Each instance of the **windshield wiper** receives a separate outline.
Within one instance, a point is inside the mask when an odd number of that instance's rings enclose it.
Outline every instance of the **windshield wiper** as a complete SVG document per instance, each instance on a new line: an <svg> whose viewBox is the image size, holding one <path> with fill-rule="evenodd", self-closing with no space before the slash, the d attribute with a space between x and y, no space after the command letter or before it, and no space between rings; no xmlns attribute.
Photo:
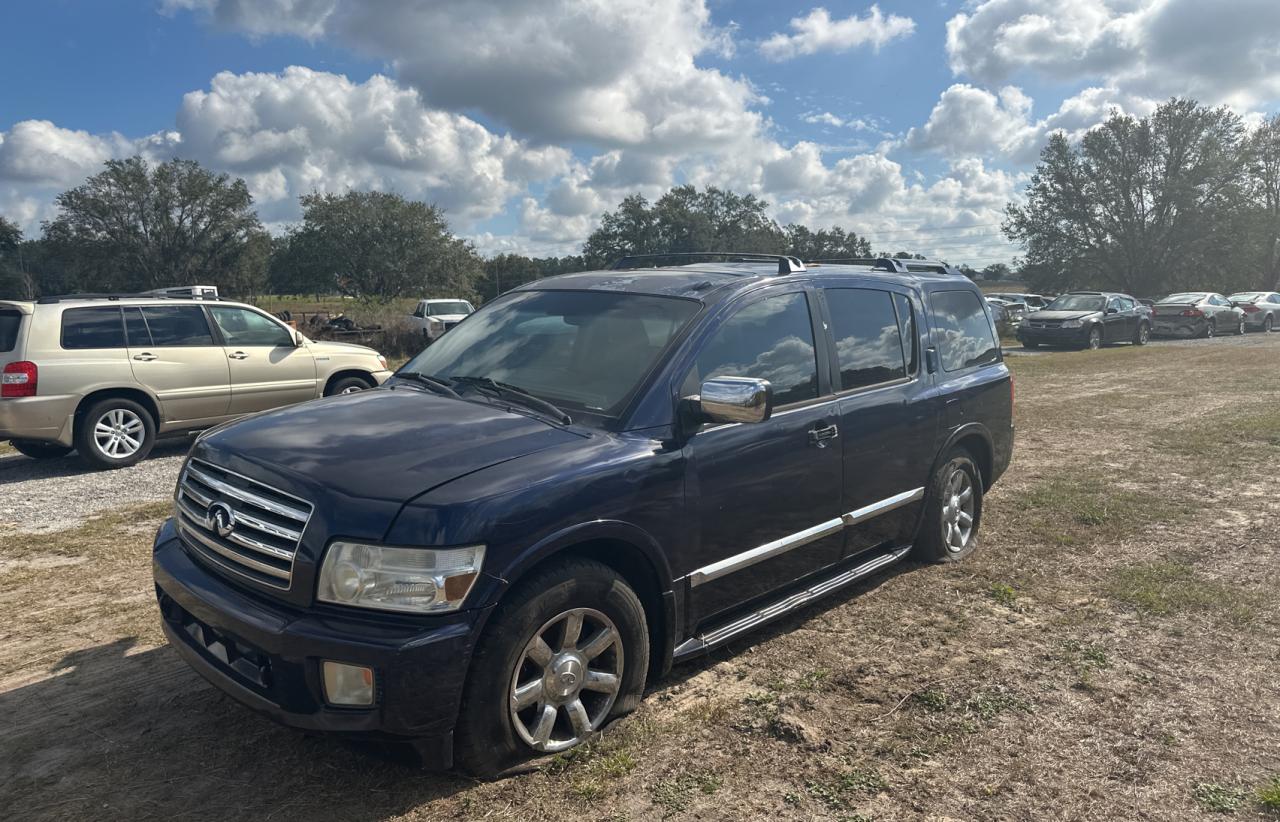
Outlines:
<svg viewBox="0 0 1280 822"><path fill-rule="evenodd" d="M416 371L402 371L395 374L396 378L412 380L439 394L456 399L461 399L460 395L445 381Z"/></svg>
<svg viewBox="0 0 1280 822"><path fill-rule="evenodd" d="M489 377L463 375L465 376L450 376L451 383L458 383L467 384L486 389L501 397L518 400L523 404L550 416L566 425L572 423L572 418L562 409L550 402L537 397L518 387L510 384L496 381Z"/></svg>

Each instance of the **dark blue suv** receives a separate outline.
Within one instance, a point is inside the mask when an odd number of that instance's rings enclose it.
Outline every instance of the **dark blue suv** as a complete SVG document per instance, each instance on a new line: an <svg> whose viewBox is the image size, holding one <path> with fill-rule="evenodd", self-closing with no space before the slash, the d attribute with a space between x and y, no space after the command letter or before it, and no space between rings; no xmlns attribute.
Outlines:
<svg viewBox="0 0 1280 822"><path fill-rule="evenodd" d="M717 255L721 261L651 267L662 260L626 260L612 269L555 277L520 287L483 307L404 366L381 388L252 416L201 435L182 471L171 518L155 538L153 567L163 626L172 646L209 681L249 706L294 727L414 743L430 764L490 775L534 754L568 749L638 703L646 683L676 662L732 640L747 630L910 556L929 562L957 561L973 550L985 492L1006 469L1012 450L1012 383L981 293L969 280L939 263L882 259L803 264L785 256Z"/></svg>

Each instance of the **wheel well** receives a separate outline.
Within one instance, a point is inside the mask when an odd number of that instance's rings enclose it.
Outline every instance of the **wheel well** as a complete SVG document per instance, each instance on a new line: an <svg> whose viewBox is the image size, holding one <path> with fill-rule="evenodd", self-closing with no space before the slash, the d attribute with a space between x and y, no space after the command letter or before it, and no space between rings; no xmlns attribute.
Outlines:
<svg viewBox="0 0 1280 822"><path fill-rule="evenodd" d="M975 434L971 434L958 440L953 447L957 447L966 450L977 465L981 473L984 492L990 489L993 466L993 457L991 447L984 438Z"/></svg>
<svg viewBox="0 0 1280 822"><path fill-rule="evenodd" d="M672 650L669 646L667 619L662 593L663 587L656 569L642 551L630 543L615 539L594 539L568 546L539 562L521 574L522 579L539 570L569 558L589 559L607 566L619 574L635 592L644 607L650 640L650 678L661 675Z"/></svg>
<svg viewBox="0 0 1280 822"><path fill-rule="evenodd" d="M80 400L75 412L75 425L78 430L84 414L95 403L107 398L121 398L131 400L141 405L151 417L154 425L158 429L161 423L161 415L155 401L146 393L138 389L118 388L113 388L92 392Z"/></svg>
<svg viewBox="0 0 1280 822"><path fill-rule="evenodd" d="M376 383L368 372L357 369L348 369L336 372L327 379L323 393L327 395L336 383L340 380L350 377L355 377L359 378L372 388Z"/></svg>

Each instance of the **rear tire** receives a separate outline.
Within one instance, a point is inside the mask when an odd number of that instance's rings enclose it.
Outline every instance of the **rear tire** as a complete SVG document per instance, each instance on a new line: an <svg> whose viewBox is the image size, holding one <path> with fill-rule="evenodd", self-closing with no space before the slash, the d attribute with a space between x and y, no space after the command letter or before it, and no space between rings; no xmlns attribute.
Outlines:
<svg viewBox="0 0 1280 822"><path fill-rule="evenodd" d="M18 452L30 458L39 460L59 458L67 455L74 449L70 446L64 446L55 442L15 439L9 442Z"/></svg>
<svg viewBox="0 0 1280 822"><path fill-rule="evenodd" d="M1216 321L1212 321L1207 322L1204 332L1201 336L1206 339L1210 339L1216 336Z"/></svg>
<svg viewBox="0 0 1280 822"><path fill-rule="evenodd" d="M1139 325L1137 333L1134 338L1133 343L1138 346L1143 346L1149 341L1150 335L1150 326L1144 322Z"/></svg>
<svg viewBox="0 0 1280 822"><path fill-rule="evenodd" d="M100 469L112 469L130 466L145 458L154 447L156 436L156 424L148 411L135 401L122 398L108 398L95 403L83 414L77 425L75 435L75 449L90 467Z"/></svg>
<svg viewBox="0 0 1280 822"><path fill-rule="evenodd" d="M1244 336L1246 333L1246 322L1244 318L1241 318L1238 323L1238 326L1236 330L1236 335L1240 336Z"/></svg>
<svg viewBox="0 0 1280 822"><path fill-rule="evenodd" d="M959 562L974 551L982 514L983 490L981 473L969 452L962 448L955 448L948 453L944 461L933 476L927 495L921 531L912 551L913 558L923 562L944 563Z"/></svg>
<svg viewBox="0 0 1280 822"><path fill-rule="evenodd" d="M527 578L497 608L478 643L466 681L455 736L455 761L461 770L488 779L534 756L566 750L586 741L612 719L636 709L643 693L649 664L648 628L642 603L626 581L609 567L591 560L571 559L554 565ZM611 670L617 672L613 677L613 696L584 684ZM580 634L571 643L566 635L573 615L578 614ZM538 734L539 717L549 716L546 734ZM568 695L550 692L551 687L568 689ZM597 640L614 642L596 650ZM517 708L517 697L527 700L523 708ZM574 715L580 716L582 725L575 724ZM539 646L540 637L550 637Z"/></svg>
<svg viewBox="0 0 1280 822"><path fill-rule="evenodd" d="M1262 329L1265 334L1271 332L1274 324L1273 316L1269 315L1264 318L1263 326Z"/></svg>

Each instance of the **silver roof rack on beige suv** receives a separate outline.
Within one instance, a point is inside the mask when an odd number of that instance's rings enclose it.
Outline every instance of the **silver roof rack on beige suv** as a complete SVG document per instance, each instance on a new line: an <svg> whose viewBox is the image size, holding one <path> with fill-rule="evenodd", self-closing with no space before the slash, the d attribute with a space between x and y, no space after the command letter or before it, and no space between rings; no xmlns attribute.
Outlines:
<svg viewBox="0 0 1280 822"><path fill-rule="evenodd" d="M198 285L157 289L136 293L82 293L44 296L37 299L37 304L53 304L66 301L93 300L104 300L113 301L144 298L159 299L186 299L218 301L222 299L219 295L216 286Z"/></svg>

